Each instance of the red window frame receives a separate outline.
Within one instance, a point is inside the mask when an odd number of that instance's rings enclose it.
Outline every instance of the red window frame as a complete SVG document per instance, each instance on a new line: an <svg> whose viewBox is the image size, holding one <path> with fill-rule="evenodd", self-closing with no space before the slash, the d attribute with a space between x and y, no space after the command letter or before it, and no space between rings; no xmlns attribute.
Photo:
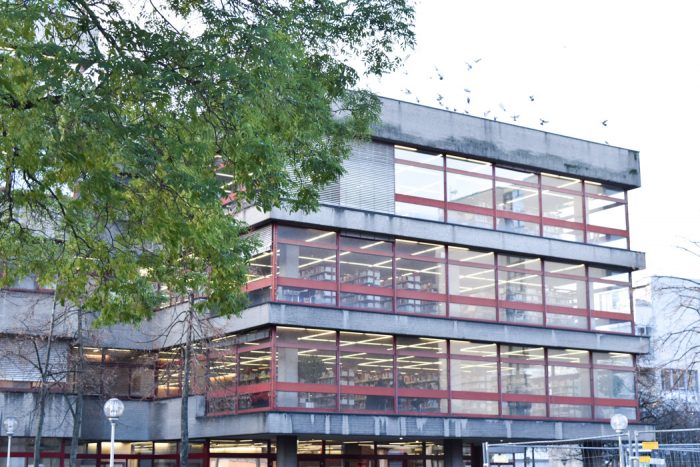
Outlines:
<svg viewBox="0 0 700 467"><path fill-rule="evenodd" d="M536 172L531 169L510 168L506 166L491 164L490 174L478 173L447 166L448 157L458 158L458 156L420 151L424 154L442 157L442 164L434 165L403 159L395 153L394 160L395 165L405 165L437 171L442 170L444 174L443 200L432 199L398 193L395 193L395 202L414 204L443 209L443 222L448 222L448 211L458 211L491 217L493 230L498 230L498 219L508 219L532 223L538 226L538 236L545 237L545 226L549 226L567 228L582 232L582 243L599 244L595 242L589 242L588 232L616 235L626 239L626 249L630 249L629 228L628 195L627 190L619 188L625 195L621 198L593 193L589 188L591 181L566 175L562 177L580 182L580 190L575 190L553 186L542 182L542 176L551 175L544 172ZM492 181L492 207L488 208L449 201L447 186L447 176L448 172ZM538 214L518 213L497 209L496 200L496 182L512 183L537 190L539 210ZM570 221L545 216L543 210L543 191L556 192L580 196L582 204L582 222ZM624 205L625 217L625 229L619 229L590 224L588 220L588 198L610 201ZM537 183L508 178L507 176L497 175L497 168L518 171L526 171L536 176ZM615 188L614 184L603 183L602 186ZM468 155L464 159L473 157Z"/></svg>

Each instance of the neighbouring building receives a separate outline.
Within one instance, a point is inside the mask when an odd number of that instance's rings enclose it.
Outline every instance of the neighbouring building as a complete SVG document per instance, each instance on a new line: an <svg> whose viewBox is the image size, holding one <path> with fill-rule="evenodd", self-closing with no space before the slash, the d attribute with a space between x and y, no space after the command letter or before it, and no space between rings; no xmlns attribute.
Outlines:
<svg viewBox="0 0 700 467"><path fill-rule="evenodd" d="M635 285L634 304L636 331L638 335L644 335L650 337L650 352L639 359L640 377L639 382L640 404L640 415L642 419L666 429L683 428L696 428L700 420L700 397L698 383L698 352L700 348L700 330L697 325L700 314L700 291L697 280L666 276L652 276L641 281Z"/></svg>
<svg viewBox="0 0 700 467"><path fill-rule="evenodd" d="M634 424L639 420L635 371L637 356L648 351L648 337L635 335L630 272L644 267L644 254L630 250L626 192L640 185L638 152L383 98L383 113L370 141L355 144L344 176L323 191L320 211L306 214L277 209L263 213L251 207L237 214L251 225L263 245L251 265L248 287L252 305L237 319L210 318L211 337L193 364L194 386L190 407L191 465L206 467L269 466L482 466L482 441L580 438L608 434L611 414L624 413ZM84 467L103 466L109 455L109 426L100 408L107 397L116 396L126 401L126 410L117 427L117 464L124 467L177 467L180 383L178 338L159 332L177 311L177 306L163 310L137 330L124 325L93 332L87 354L89 380L79 456ZM51 291L37 291L28 283L3 292L0 301L0 348L6 350L0 364L0 413L21 418L11 467L23 467L30 461L37 373L33 365L46 357L40 345L20 331L31 324L24 309L41 322L51 311ZM56 369L46 420L45 466L63 467L73 422L67 413L71 399L74 318L67 318L56 331L59 341L49 360Z"/></svg>

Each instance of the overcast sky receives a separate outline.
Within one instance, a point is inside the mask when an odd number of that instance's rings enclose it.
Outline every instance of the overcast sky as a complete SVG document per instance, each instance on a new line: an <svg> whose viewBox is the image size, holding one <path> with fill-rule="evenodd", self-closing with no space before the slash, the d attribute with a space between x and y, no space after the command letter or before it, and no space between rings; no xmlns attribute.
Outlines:
<svg viewBox="0 0 700 467"><path fill-rule="evenodd" d="M445 106L489 118L640 151L642 188L630 192L630 222L633 249L647 252L647 273L700 277L700 259L678 248L693 240L700 241L700 203L694 193L700 186L698 147L700 100L700 33L693 1L567 1L423 0L417 3L416 26L417 45L400 71L368 84L376 92L385 96L440 107L438 100Z"/></svg>

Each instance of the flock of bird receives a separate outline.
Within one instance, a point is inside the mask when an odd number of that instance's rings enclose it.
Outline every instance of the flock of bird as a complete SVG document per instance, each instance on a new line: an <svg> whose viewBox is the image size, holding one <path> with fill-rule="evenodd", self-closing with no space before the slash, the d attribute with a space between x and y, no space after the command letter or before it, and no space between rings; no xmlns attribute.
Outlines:
<svg viewBox="0 0 700 467"><path fill-rule="evenodd" d="M438 93L435 99L438 106L446 110L456 112L460 112L457 108L446 105L444 95ZM461 112L470 116L469 106L471 103L471 90L465 87L463 90L465 97L465 101L466 105ZM438 81L444 81L445 75L436 65L434 68L434 74L429 77L429 79L437 78ZM474 60L464 62L468 71L471 71L483 59L479 58ZM499 116L495 112L488 110L482 113L484 118L490 118L498 122ZM407 96L413 96L416 103L421 104L421 99L409 89L406 88L401 91ZM545 126L551 122L546 119L539 116L539 126ZM516 123L521 116L520 114L513 114L508 117L501 118L509 118ZM507 115L507 109L503 103L498 103L501 113ZM535 102L535 95L531 93L528 97L529 102ZM608 120L606 119L601 122L602 127L608 127ZM404 75L408 75L408 72L404 72ZM606 145L609 142L605 141Z"/></svg>

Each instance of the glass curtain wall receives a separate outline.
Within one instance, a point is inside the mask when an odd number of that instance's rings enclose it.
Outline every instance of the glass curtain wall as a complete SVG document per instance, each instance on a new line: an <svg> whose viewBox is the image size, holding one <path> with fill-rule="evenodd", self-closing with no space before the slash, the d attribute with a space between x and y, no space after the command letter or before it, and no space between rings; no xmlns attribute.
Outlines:
<svg viewBox="0 0 700 467"><path fill-rule="evenodd" d="M552 238L628 249L627 200L625 190L613 186L566 176L503 167L486 162L458 156L427 153L403 147L395 147L395 211L397 215Z"/></svg>
<svg viewBox="0 0 700 467"><path fill-rule="evenodd" d="M591 352L577 349L558 349L509 345L484 342L286 327L279 326L273 335L274 349L262 354L266 362L270 351L275 363L273 380L255 384L256 390L241 388L230 391L228 398L222 397L221 388L212 388L207 395L209 415L267 409L293 411L426 415L451 414L461 416L579 420L606 419L617 410L636 420L636 407L633 358L631 354ZM239 341L235 345L241 373L247 371L244 355L248 349L260 349L262 341L256 341L253 347ZM259 393L261 385L275 396L273 402L253 406L249 401L250 394ZM218 358L210 360L210 370L226 361L221 353L212 354ZM267 372L269 367L258 366L257 372ZM238 377L239 386L245 386L243 377Z"/></svg>
<svg viewBox="0 0 700 467"><path fill-rule="evenodd" d="M375 238L369 239L340 235L332 231L277 225L277 268L275 301L373 311L475 320L620 333L632 333L631 294L630 274L626 271L610 268L589 267L584 264L544 260L540 258L402 239Z"/></svg>

